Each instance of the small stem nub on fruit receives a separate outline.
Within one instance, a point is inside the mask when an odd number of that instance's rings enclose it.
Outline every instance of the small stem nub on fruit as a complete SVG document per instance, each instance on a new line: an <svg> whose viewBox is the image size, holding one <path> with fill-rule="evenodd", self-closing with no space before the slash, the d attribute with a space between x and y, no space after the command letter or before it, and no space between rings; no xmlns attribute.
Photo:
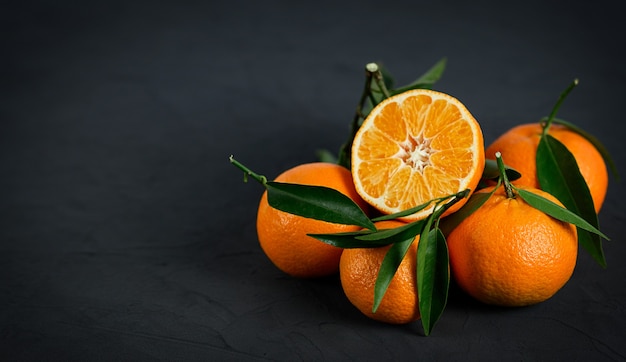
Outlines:
<svg viewBox="0 0 626 362"><path fill-rule="evenodd" d="M509 198L514 198L515 196L513 192L512 186L506 174L506 170L504 162L503 162L501 153L499 151L495 153L495 155L498 167L500 173L500 177L504 185L505 191L508 199Z"/></svg>

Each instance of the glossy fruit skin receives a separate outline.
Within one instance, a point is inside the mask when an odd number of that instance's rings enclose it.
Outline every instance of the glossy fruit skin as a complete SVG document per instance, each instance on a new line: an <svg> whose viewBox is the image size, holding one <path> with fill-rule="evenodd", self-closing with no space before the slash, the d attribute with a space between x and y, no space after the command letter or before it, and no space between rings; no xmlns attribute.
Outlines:
<svg viewBox="0 0 626 362"><path fill-rule="evenodd" d="M502 186L482 206L459 224L447 237L452 274L458 285L470 295L487 304L503 306L523 306L535 304L547 300L563 287L570 278L575 268L578 248L576 227L571 224L559 221L528 205L518 196L508 199ZM553 196L540 190L520 187L560 204ZM477 192L490 192L492 187Z"/></svg>
<svg viewBox="0 0 626 362"><path fill-rule="evenodd" d="M259 205L257 215L257 234L261 248L274 265L284 272L294 277L307 278L321 277L336 274L339 269L339 261L342 249L324 243L306 234L311 233L333 233L360 230L357 226L336 224L307 218L288 213L275 209L268 204L267 197L267 190L262 195ZM329 187L339 191L357 203L363 210L367 210L368 206L357 194L353 184L350 172L345 168L336 164L318 162L299 165L288 170L276 177L275 181L282 182Z"/></svg>
<svg viewBox="0 0 626 362"><path fill-rule="evenodd" d="M542 132L542 126L538 123L531 123L517 126L504 133L488 146L485 152L487 159L494 159L497 151L501 152L503 161L509 166L519 171L523 176L519 179L512 182L517 185L524 185L536 188L540 188L539 182L537 178L536 161L537 148ZM576 159L581 173L586 181L593 199L596 212L599 212L605 199L608 186L608 173L606 165L601 155L595 147L582 136L562 125L552 124L548 133L564 144Z"/></svg>
<svg viewBox="0 0 626 362"><path fill-rule="evenodd" d="M355 307L368 317L375 320L391 324L404 324L420 319L420 314L417 290L416 263L416 254L419 235L410 247L392 280L376 312L372 312L374 300L374 288L380 266L390 246L375 248L361 248L345 249L341 257L340 266L340 279L345 295ZM391 220L376 223L377 229L387 229L405 225L403 222Z"/></svg>

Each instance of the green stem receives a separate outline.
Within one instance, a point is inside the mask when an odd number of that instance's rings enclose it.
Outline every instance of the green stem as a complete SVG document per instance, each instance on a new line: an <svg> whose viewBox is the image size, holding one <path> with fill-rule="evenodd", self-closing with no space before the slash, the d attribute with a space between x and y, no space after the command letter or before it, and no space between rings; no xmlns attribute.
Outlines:
<svg viewBox="0 0 626 362"><path fill-rule="evenodd" d="M380 73L378 64L376 63L369 63L366 65L366 69L367 75L370 81L367 85L368 88L365 90L366 94L366 95L374 107L378 103L371 90L371 82L377 79L376 73ZM362 103L361 107L362 109L363 105Z"/></svg>
<svg viewBox="0 0 626 362"><path fill-rule="evenodd" d="M505 165L502 159L502 156L500 152L496 152L495 155L498 167L500 173L500 177L504 185L506 194L509 199L514 198L515 196L513 192L512 186L506 174L506 170Z"/></svg>
<svg viewBox="0 0 626 362"><path fill-rule="evenodd" d="M244 172L244 182L247 182L247 177L249 176L256 180L258 182L265 186L267 182L267 178L254 172L241 163L234 159L233 155L229 156L229 161L235 166Z"/></svg>
<svg viewBox="0 0 626 362"><path fill-rule="evenodd" d="M567 96L572 91L574 87L578 85L579 81L578 79L574 79L570 85L562 92L554 106L548 118L543 125L543 129L542 136L545 136L548 132L551 125L556 115L558 110Z"/></svg>
<svg viewBox="0 0 626 362"><path fill-rule="evenodd" d="M467 197L470 193L470 189L465 189L453 195L451 200L441 206L441 208L437 209L437 206L442 202L451 197L448 196L439 199L433 211L433 216L435 220L438 220L445 211L462 199Z"/></svg>
<svg viewBox="0 0 626 362"><path fill-rule="evenodd" d="M378 66L374 63L370 63L366 65L366 70L365 74L366 76L364 87L356 109L355 114L351 123L349 136L347 141L342 146L339 152L338 164L350 169L350 154L352 143L360 125L360 120L364 118L362 111L366 101L371 93L370 91L373 71L370 70L373 68L378 69Z"/></svg>
<svg viewBox="0 0 626 362"><path fill-rule="evenodd" d="M376 70L372 72L372 74L378 86L381 90L385 98L389 98L390 94L384 82L384 79L382 74L378 66L376 66ZM376 63L372 63L370 64L374 64Z"/></svg>

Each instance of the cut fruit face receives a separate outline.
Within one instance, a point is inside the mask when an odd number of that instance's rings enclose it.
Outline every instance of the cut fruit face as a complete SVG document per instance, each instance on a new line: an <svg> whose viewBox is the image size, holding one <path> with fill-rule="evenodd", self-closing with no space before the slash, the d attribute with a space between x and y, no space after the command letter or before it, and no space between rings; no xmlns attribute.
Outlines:
<svg viewBox="0 0 626 362"><path fill-rule="evenodd" d="M484 146L482 132L478 123L462 103L453 97L437 91L419 89L407 91L384 100L371 111L359 129L353 141L351 167L356 190L364 200L385 214L400 212L438 198L457 193L466 189L475 190L484 169ZM422 219L431 213L436 205L432 204L426 208L402 219L409 221ZM457 203L447 210L444 216L456 211L466 202L467 198Z"/></svg>

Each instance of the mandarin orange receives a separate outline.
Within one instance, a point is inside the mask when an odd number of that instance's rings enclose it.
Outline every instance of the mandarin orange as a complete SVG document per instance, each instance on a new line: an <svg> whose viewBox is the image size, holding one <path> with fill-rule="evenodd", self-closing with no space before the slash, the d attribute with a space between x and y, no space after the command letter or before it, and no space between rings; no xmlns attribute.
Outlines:
<svg viewBox="0 0 626 362"><path fill-rule="evenodd" d="M563 287L570 278L576 265L578 247L576 226L557 220L530 206L520 197L508 198L502 186L485 203L451 231L447 237L452 274L460 287L470 295L484 303L503 306L522 306L534 304L547 300ZM556 198L546 192L524 186L517 187L530 191L562 206ZM476 193L489 193L494 187L489 187Z"/></svg>
<svg viewBox="0 0 626 362"><path fill-rule="evenodd" d="M327 276L338 272L342 249L322 242L307 235L309 233L332 233L359 230L357 226L337 224L303 217L278 210L268 205L267 191L262 195L259 205L257 215L257 234L262 249L270 260L282 271L294 277L316 277ZM299 184L330 187L349 197L359 205L363 210L367 210L368 206L355 191L350 172L345 168L336 164L317 162L299 165L288 170L276 177L275 181Z"/></svg>
<svg viewBox="0 0 626 362"><path fill-rule="evenodd" d="M495 153L499 151L508 165L521 173L522 177L512 182L516 185L524 185L540 189L539 181L537 177L536 162L537 147L543 130L540 123L531 123L514 127L500 136L486 149L486 158L495 160ZM548 133L565 145L575 158L579 167L580 171L588 186L593 200L596 213L600 211L605 198L608 186L608 173L606 165L599 151L586 139L577 133L562 125L552 124Z"/></svg>
<svg viewBox="0 0 626 362"><path fill-rule="evenodd" d="M359 248L345 249L341 255L340 266L340 276L341 284L345 294L350 302L365 315L375 320L392 324L405 324L420 318L419 305L417 290L416 263L416 255L419 236L417 236L401 263L375 313L372 310L374 303L374 290L381 264L390 246L375 248ZM402 222L396 220L380 221L375 224L378 229L388 229L406 225Z"/></svg>

